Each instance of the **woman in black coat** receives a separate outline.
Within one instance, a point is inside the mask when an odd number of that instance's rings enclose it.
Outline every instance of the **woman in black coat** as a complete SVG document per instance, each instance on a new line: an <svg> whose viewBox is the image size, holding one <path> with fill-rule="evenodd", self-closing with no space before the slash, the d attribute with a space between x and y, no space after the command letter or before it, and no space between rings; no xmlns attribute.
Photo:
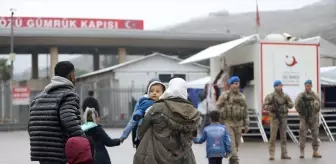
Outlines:
<svg viewBox="0 0 336 164"><path fill-rule="evenodd" d="M94 156L94 163L92 164L111 164L110 158L107 150L105 146L110 147L116 146L120 145L120 139L111 139L106 133L102 127L98 124L96 124L96 122L98 118L98 113L93 109L95 108L87 108L84 113L84 122L86 122L82 125L82 129L90 140L94 142L95 151Z"/></svg>

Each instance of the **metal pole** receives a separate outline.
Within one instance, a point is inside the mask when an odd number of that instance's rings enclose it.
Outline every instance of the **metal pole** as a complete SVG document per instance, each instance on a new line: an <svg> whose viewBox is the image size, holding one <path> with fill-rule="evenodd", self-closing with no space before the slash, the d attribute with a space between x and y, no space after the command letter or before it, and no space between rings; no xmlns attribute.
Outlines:
<svg viewBox="0 0 336 164"><path fill-rule="evenodd" d="M4 123L5 117L5 110L6 106L5 97L5 81L3 80L0 81L1 87L0 85L1 89L0 87L1 93L1 123Z"/></svg>
<svg viewBox="0 0 336 164"><path fill-rule="evenodd" d="M10 54L13 54L14 52L14 15L15 9L10 9L11 13L11 25L10 29L11 27L10 31L11 29L10 34ZM11 79L13 79L14 69L14 64L13 66L14 60L11 60L11 69L12 67L11 74Z"/></svg>
<svg viewBox="0 0 336 164"><path fill-rule="evenodd" d="M259 34L259 27L258 22L260 22L259 8L258 4L258 0L254 1L256 2L256 34Z"/></svg>
<svg viewBox="0 0 336 164"><path fill-rule="evenodd" d="M46 54L46 65L47 63L46 68L47 70L46 73L47 71L46 75L46 79L49 79L50 75L49 77L50 73L49 68L49 54Z"/></svg>
<svg viewBox="0 0 336 164"><path fill-rule="evenodd" d="M13 8L10 9L11 15L11 24L10 31L11 29L10 34L10 50L11 66L11 73L10 86L10 90L12 90L12 85L14 74L14 62L15 58L14 49L14 12L17 11ZM12 100L11 98L10 109L10 118L12 122L13 116L13 109Z"/></svg>

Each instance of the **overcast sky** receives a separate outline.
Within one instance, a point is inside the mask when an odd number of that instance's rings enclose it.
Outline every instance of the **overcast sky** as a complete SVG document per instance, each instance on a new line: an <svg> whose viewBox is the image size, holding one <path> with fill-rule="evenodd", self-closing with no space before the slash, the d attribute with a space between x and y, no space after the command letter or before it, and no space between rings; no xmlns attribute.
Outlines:
<svg viewBox="0 0 336 164"><path fill-rule="evenodd" d="M10 16L9 8L14 8L17 10L15 14L17 16L50 17L64 17L87 18L100 18L123 19L140 19L145 21L145 30L157 29L187 21L199 17L205 17L208 13L222 10L226 10L232 13L250 12L256 10L256 0L0 0L0 16ZM314 3L320 0L258 0L259 8L260 11L265 11L287 9L293 9L300 8L308 4ZM31 59L30 55L21 56L17 56L15 63L15 72L21 72L31 66ZM39 66L46 66L46 55L39 55ZM76 56L60 55L59 60L67 60Z"/></svg>

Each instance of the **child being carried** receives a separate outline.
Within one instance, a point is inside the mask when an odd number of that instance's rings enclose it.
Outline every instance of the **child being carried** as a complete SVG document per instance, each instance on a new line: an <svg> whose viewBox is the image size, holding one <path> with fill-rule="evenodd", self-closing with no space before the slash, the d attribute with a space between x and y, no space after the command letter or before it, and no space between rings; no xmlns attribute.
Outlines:
<svg viewBox="0 0 336 164"><path fill-rule="evenodd" d="M121 141L125 140L130 132L133 128L137 129L138 128L136 127L141 125L141 121L149 107L151 107L155 102L155 101L159 100L159 97L163 94L166 89L165 85L162 82L158 81L154 81L150 83L148 87L147 95L146 95L139 99L137 104L135 107L134 112L132 116L130 121L124 130L121 137ZM136 136L134 142L136 147L140 144L140 140L138 136Z"/></svg>
<svg viewBox="0 0 336 164"><path fill-rule="evenodd" d="M165 90L165 87L163 83L156 81L155 81L150 84L150 85L147 93L149 94L148 97L144 97L139 100L139 105L134 114L132 119L133 119L136 121L138 121L143 118L144 115L147 109L154 104L154 102L158 100L161 95L162 95Z"/></svg>

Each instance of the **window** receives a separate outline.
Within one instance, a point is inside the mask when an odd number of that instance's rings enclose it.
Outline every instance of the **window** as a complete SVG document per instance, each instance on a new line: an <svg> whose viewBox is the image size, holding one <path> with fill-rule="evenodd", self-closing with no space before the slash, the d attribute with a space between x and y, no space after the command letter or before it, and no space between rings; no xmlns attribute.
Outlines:
<svg viewBox="0 0 336 164"><path fill-rule="evenodd" d="M178 78L176 77L181 78L185 80L186 80L186 75L184 74L173 74L173 78Z"/></svg>
<svg viewBox="0 0 336 164"><path fill-rule="evenodd" d="M186 80L186 75L184 74L159 74L159 79L162 81L160 82L167 83L173 78L178 78L176 77L181 78L185 80Z"/></svg>
<svg viewBox="0 0 336 164"><path fill-rule="evenodd" d="M167 83L169 82L171 78L171 74L159 74L159 79L162 81L160 82Z"/></svg>

